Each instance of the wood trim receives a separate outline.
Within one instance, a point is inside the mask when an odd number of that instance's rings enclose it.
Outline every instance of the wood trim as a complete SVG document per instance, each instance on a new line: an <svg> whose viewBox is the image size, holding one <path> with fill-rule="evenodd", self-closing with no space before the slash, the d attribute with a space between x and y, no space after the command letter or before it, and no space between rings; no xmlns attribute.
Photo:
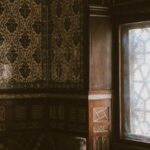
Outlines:
<svg viewBox="0 0 150 150"><path fill-rule="evenodd" d="M111 8L112 13L113 27L113 66L113 74L112 72L113 77L112 82L113 80L113 88L112 86L113 91L112 96L113 94L112 103L112 115L113 113L112 120L112 126L111 149L114 150L148 150L150 147L150 145L145 143L143 143L140 141L138 142L132 139L122 139L120 136L120 112L119 108L120 103L119 98L120 100L120 94L119 76L120 70L119 65L115 66L117 65L115 64L119 64L119 52L120 54L119 47L120 42L119 39L119 26L123 24L132 23L137 22L146 21L150 20L149 13L150 15L150 1L145 1L143 0L143 2L139 2L135 4L135 3L123 5L118 6Z"/></svg>
<svg viewBox="0 0 150 150"><path fill-rule="evenodd" d="M112 95L110 94L92 94L88 96L88 100L98 100L111 99L112 97Z"/></svg>
<svg viewBox="0 0 150 150"><path fill-rule="evenodd" d="M89 104L89 111L88 109L89 119L89 134L88 138L89 142L89 150L94 150L98 149L103 150L109 150L110 133L111 131L111 100L109 99L105 100L99 101L89 101L88 106Z"/></svg>
<svg viewBox="0 0 150 150"><path fill-rule="evenodd" d="M35 93L27 94L24 93L20 94L0 94L0 100L3 99L27 99L34 98L32 99L36 98L40 99L38 98L51 98L66 99L73 99L71 98L75 99L80 100L82 99L85 100L89 97L85 94L80 94L82 95L78 94L65 94L59 93L61 94L56 93L58 94L46 93Z"/></svg>
<svg viewBox="0 0 150 150"><path fill-rule="evenodd" d="M90 16L93 17L110 17L109 10L109 8L108 7L96 6L90 6L89 8L90 12Z"/></svg>
<svg viewBox="0 0 150 150"><path fill-rule="evenodd" d="M98 100L111 99L112 97L111 90L103 90L99 91L90 91L88 96L88 100Z"/></svg>
<svg viewBox="0 0 150 150"><path fill-rule="evenodd" d="M89 94L111 94L112 91L110 90L96 90L92 91L89 91Z"/></svg>

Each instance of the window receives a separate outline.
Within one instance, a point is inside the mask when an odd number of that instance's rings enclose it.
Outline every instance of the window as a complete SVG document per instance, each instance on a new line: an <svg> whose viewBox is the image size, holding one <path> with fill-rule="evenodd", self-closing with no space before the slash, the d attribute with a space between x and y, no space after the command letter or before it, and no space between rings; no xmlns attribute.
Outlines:
<svg viewBox="0 0 150 150"><path fill-rule="evenodd" d="M141 23L129 24L123 25L121 26L120 43L120 69L120 94L121 124L121 136L124 137L128 137L136 139L150 139L150 22L145 22Z"/></svg>

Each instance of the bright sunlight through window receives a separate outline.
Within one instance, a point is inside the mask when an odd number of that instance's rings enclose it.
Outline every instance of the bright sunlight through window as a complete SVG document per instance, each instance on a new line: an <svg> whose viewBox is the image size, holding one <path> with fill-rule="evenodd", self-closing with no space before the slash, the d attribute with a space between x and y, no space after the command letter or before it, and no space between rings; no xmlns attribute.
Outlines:
<svg viewBox="0 0 150 150"><path fill-rule="evenodd" d="M137 23L133 24L123 25L121 29L121 36L120 59L120 65L121 63L120 70L120 90L120 96L121 119L121 134L126 137L130 137L136 139L143 139L143 137L148 138L150 138L150 27L149 23Z"/></svg>

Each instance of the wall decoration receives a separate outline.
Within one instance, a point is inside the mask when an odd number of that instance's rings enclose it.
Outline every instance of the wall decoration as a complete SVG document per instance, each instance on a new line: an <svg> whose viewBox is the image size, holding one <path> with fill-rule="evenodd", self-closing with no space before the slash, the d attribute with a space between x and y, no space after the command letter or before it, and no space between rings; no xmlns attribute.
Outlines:
<svg viewBox="0 0 150 150"><path fill-rule="evenodd" d="M84 50L83 23L83 0L70 0L72 1L65 0L61 1L61 2L57 0L53 1L27 0L16 0L12 1L8 0L2 0L0 3L0 18L1 22L0 27L0 83L0 89L33 88L83 88L84 80L83 73L84 66L83 48Z"/></svg>
<svg viewBox="0 0 150 150"><path fill-rule="evenodd" d="M60 84L65 88L65 86L68 87L75 87L82 88L83 82L84 79L82 70L84 69L83 62L84 37L83 34L83 20L84 16L83 12L84 8L84 5L82 0L62 0L61 2L58 0L54 0L56 1L52 1L50 9L50 15L51 25L53 25L53 30L51 31L50 44L51 66L51 81L54 83L58 83L58 87ZM65 85L64 85L61 83L65 83Z"/></svg>
<svg viewBox="0 0 150 150"><path fill-rule="evenodd" d="M93 130L94 133L105 133L109 132L109 125L105 125L107 124L103 125L94 125Z"/></svg>
<svg viewBox="0 0 150 150"><path fill-rule="evenodd" d="M109 108L107 107L97 107L93 108L93 122L95 122L108 121L109 119Z"/></svg>
<svg viewBox="0 0 150 150"><path fill-rule="evenodd" d="M39 23L41 20L41 14L42 8L41 4L34 1L24 0L16 0L12 1L8 0L2 0L0 3L0 17L1 21L0 30L0 67L1 71L0 78L0 89L23 88L37 88L39 83L43 80L42 69L42 62L39 62L39 59L36 53L37 49L40 54L41 52L41 35L40 28L41 24ZM40 47L40 53L39 51Z"/></svg>
<svg viewBox="0 0 150 150"><path fill-rule="evenodd" d="M65 90L75 89L79 90L84 88L85 81L84 76L85 63L84 42L85 39L83 35L84 25L84 14L83 14L85 7L83 0L4 0L0 0L0 21L1 19L0 28L0 89L10 90L15 89L16 92L8 93L3 92L0 97L2 103L6 104L7 110L0 107L0 131L6 131L8 134L3 137L3 132L0 132L3 140L0 139L0 142L5 143L0 146L4 149L14 150L49 149L53 149L53 146L47 144L54 142L45 142L45 139L48 133L41 134L36 131L62 130L67 132L71 131L84 133L87 128L85 119L87 114L80 109L86 110L85 105L80 108L80 104L73 107L74 112L68 109L71 105L68 106L68 99L72 99L72 95L69 93L65 95L57 95L59 99L63 98L65 104L51 103L51 99L59 100L55 96L45 93L45 90L41 90L42 92L29 93L19 92L20 88L22 90L39 89L43 88L48 90L57 88ZM69 113L71 117L67 117ZM67 96L67 101L64 100ZM82 120L81 116L85 117ZM7 104L7 99L8 101L8 107Z"/></svg>
<svg viewBox="0 0 150 150"><path fill-rule="evenodd" d="M109 150L109 138L106 136L97 136L94 138L94 142L93 149L96 150Z"/></svg>
<svg viewBox="0 0 150 150"><path fill-rule="evenodd" d="M89 149L94 150L109 150L110 146L110 140L111 122L111 106L110 104L111 100L109 99L103 99L103 98L99 100L90 100L89 103L89 125L90 123L89 128L90 133L89 136Z"/></svg>

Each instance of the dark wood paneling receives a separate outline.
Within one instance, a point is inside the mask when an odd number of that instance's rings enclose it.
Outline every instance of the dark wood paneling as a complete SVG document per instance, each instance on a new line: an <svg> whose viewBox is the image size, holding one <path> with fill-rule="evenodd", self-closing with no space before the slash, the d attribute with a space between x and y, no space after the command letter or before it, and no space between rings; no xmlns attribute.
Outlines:
<svg viewBox="0 0 150 150"><path fill-rule="evenodd" d="M46 128L57 130L62 130L68 132L76 132L86 134L87 130L87 100L66 99L60 98L62 99L54 98L28 98L24 99L2 100L1 99L0 110L0 125L4 127L5 128L0 128L1 130L0 131L11 131L16 130L37 129L48 129Z"/></svg>
<svg viewBox="0 0 150 150"><path fill-rule="evenodd" d="M111 101L111 92L110 93L111 87L111 25L109 9L108 7L100 7L98 5L94 6L90 6L89 33L90 52L89 55L89 98L88 106L89 120L89 134L88 138L89 142L88 145L89 150L109 150L110 135L111 125L111 120L110 113L111 109L110 105ZM106 97L110 97L110 98L106 98Z"/></svg>
<svg viewBox="0 0 150 150"><path fill-rule="evenodd" d="M100 90L107 89L111 89L111 25L110 18L104 17L90 17L90 91Z"/></svg>
<svg viewBox="0 0 150 150"><path fill-rule="evenodd" d="M15 148L11 146L16 146L16 150L21 150L22 148L19 149L19 146L24 146L25 144L27 150L32 149L37 146L38 142L40 147L46 149L52 148L48 145L52 143L45 137L49 134L50 136L53 132L54 136L58 131L58 138L61 133L66 135L70 135L74 137L80 137L87 138L88 125L87 116L87 99L83 99L77 100L73 98L68 99L62 98L34 98L30 97L30 98L11 99L7 100L1 99L0 108L0 144L9 149L12 150ZM58 143L55 140L56 140L52 135L51 140L56 142L55 148L59 142L63 142L60 137ZM40 144L39 139L44 139L40 142L47 140L46 145ZM41 131L43 132L38 135L37 133ZM30 139L32 140L27 140Z"/></svg>
<svg viewBox="0 0 150 150"><path fill-rule="evenodd" d="M105 99L103 100L99 100L89 101L89 150L109 150L110 135L111 125L111 114L110 99Z"/></svg>

